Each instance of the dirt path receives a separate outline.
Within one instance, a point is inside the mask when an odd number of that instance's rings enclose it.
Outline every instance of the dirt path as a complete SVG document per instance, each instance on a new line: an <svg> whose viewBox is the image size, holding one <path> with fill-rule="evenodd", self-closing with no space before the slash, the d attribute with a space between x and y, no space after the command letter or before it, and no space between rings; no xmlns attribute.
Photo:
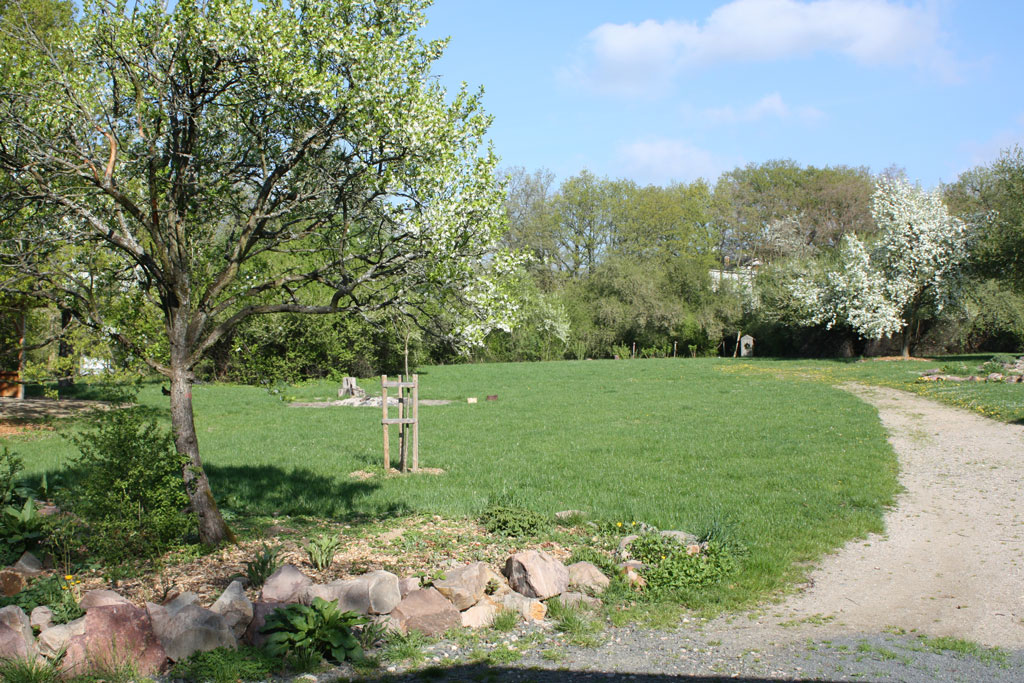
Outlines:
<svg viewBox="0 0 1024 683"><path fill-rule="evenodd" d="M900 391L851 384L845 388L876 407L900 461L900 482L906 490L886 518L887 535L852 543L828 558L811 575L812 586L783 604L787 619L807 619L817 615L834 616L838 626L858 632L878 631L887 626L1014 649L1024 649L1024 427L1004 424Z"/></svg>

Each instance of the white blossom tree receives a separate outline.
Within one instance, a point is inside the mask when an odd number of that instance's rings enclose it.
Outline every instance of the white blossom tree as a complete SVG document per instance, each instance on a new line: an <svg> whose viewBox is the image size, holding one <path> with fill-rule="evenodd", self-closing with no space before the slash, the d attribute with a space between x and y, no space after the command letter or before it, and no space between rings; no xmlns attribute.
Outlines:
<svg viewBox="0 0 1024 683"><path fill-rule="evenodd" d="M515 306L497 278L514 267L514 259L494 249L504 230L501 189L494 179L495 156L481 144L491 119L482 113L479 93L446 93L430 72L445 43L418 39L426 0L84 0L75 28L57 52L21 21L4 21L0 30L0 201L4 207L26 207L48 219L0 237L0 266L31 295L60 301L80 322L103 331L170 380L172 422L177 450L190 458L182 473L206 544L215 544L232 535L216 506L200 458L191 399L192 370L212 345L248 316L288 312L360 315L368 318L441 312L466 342L480 341L490 328L505 325Z"/></svg>
<svg viewBox="0 0 1024 683"><path fill-rule="evenodd" d="M950 215L937 192L928 192L897 178L881 177L878 181L872 200L872 215L879 230L870 245L851 233L845 236L839 250L837 262L815 274L799 278L791 289L804 310L805 323L824 324L830 329L839 323L848 325L864 338L877 339L896 334L902 334L902 355L909 357L923 310L929 307L938 313L954 295L958 271L967 258L967 228L962 221Z"/></svg>

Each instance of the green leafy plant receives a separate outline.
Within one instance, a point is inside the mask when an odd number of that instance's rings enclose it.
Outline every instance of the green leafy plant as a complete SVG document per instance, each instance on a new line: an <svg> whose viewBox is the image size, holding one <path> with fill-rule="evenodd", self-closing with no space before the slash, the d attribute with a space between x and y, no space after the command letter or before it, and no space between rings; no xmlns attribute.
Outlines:
<svg viewBox="0 0 1024 683"><path fill-rule="evenodd" d="M333 562L334 556L340 549L342 545L340 538L327 534L323 534L311 540L305 547L308 556L311 563L318 571L322 571L330 567Z"/></svg>
<svg viewBox="0 0 1024 683"><path fill-rule="evenodd" d="M169 673L170 678L191 682L214 683L236 683L240 681L266 680L278 667L277 661L258 648L243 645L236 649L220 647L209 651L197 652L185 659L176 663Z"/></svg>
<svg viewBox="0 0 1024 683"><path fill-rule="evenodd" d="M358 661L363 660L363 652L359 642L352 632L351 627L368 623L366 618L352 611L341 611L337 604L318 597L308 606L299 604L287 605L276 610L268 617L262 631L268 637L264 648L271 656L280 658L293 657L306 662L324 657L340 663L347 660Z"/></svg>
<svg viewBox="0 0 1024 683"><path fill-rule="evenodd" d="M255 588L262 587L265 582L279 567L279 556L281 551L280 547L271 547L264 543L254 559L249 561L245 562L245 576L248 581L250 587Z"/></svg>
<svg viewBox="0 0 1024 683"><path fill-rule="evenodd" d="M81 471L81 478L70 491L71 508L86 524L88 549L109 567L129 565L158 556L195 529L195 518L184 511L190 503L182 482L182 470L188 459L175 451L170 433L160 428L155 419L140 408L125 408L96 414L93 418L93 428L70 438L80 451L76 464Z"/></svg>
<svg viewBox="0 0 1024 683"><path fill-rule="evenodd" d="M742 554L742 547L735 543L728 542L718 531L704 535L697 545L697 553L673 539L654 533L644 533L630 545L630 553L645 566L639 571L647 583L647 592L655 594L709 586L717 583L737 570L737 556Z"/></svg>
<svg viewBox="0 0 1024 683"><path fill-rule="evenodd" d="M525 507L516 493L506 491L492 500L480 517L481 523L489 533L515 537L535 535L551 527L551 521L542 515Z"/></svg>
<svg viewBox="0 0 1024 683"><path fill-rule="evenodd" d="M83 615L83 611L79 608L75 593L72 589L75 584L75 579L64 577L41 577L34 580L24 589L15 595L7 598L0 597L0 608L15 604L27 613L40 606L46 606L50 608L53 614L53 620L55 624L65 624Z"/></svg>
<svg viewBox="0 0 1024 683"><path fill-rule="evenodd" d="M7 554L12 557L17 557L27 550L31 550L38 546L42 537L43 518L38 512L33 498L28 497L21 506L9 505L3 508L0 518L0 531L5 541Z"/></svg>
<svg viewBox="0 0 1024 683"><path fill-rule="evenodd" d="M384 642L388 633L388 628L386 624L378 622L369 622L354 631L360 645L364 650L375 647Z"/></svg>
<svg viewBox="0 0 1024 683"><path fill-rule="evenodd" d="M7 683L58 683L63 680L59 661L19 658L12 659L0 659L0 681Z"/></svg>
<svg viewBox="0 0 1024 683"><path fill-rule="evenodd" d="M16 453L4 446L0 456L0 506L5 506L13 504L22 496L18 496L17 476L24 468L23 459Z"/></svg>

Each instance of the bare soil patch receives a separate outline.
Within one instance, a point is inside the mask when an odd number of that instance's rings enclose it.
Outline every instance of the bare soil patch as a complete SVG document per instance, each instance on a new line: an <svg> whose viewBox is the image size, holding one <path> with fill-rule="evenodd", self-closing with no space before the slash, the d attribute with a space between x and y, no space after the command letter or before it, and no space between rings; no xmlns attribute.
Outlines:
<svg viewBox="0 0 1024 683"><path fill-rule="evenodd" d="M70 399L24 398L26 399L0 398L0 423L7 424L12 424L49 419L62 419L77 416L95 410L109 410L118 406L112 403L94 400Z"/></svg>

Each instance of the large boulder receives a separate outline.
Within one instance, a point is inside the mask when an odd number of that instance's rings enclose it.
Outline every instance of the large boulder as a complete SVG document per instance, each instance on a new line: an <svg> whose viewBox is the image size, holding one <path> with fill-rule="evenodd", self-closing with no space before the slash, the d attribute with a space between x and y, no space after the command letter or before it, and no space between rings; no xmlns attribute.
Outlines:
<svg viewBox="0 0 1024 683"><path fill-rule="evenodd" d="M80 601L79 605L82 610L87 612L96 607L102 607L124 605L131 606L130 601L112 590L98 589L86 592Z"/></svg>
<svg viewBox="0 0 1024 683"><path fill-rule="evenodd" d="M526 596L543 600L560 594L568 589L569 573L564 564L544 551L528 550L511 555L506 562L504 573L514 591Z"/></svg>
<svg viewBox="0 0 1024 683"><path fill-rule="evenodd" d="M439 635L450 629L462 627L461 614L450 601L434 588L412 591L393 609L390 615L402 632L419 631L428 636Z"/></svg>
<svg viewBox="0 0 1024 683"><path fill-rule="evenodd" d="M601 593L609 586L610 580L597 566L589 562L581 561L568 566L569 576L569 586L585 591L589 591L595 593Z"/></svg>
<svg viewBox="0 0 1024 683"><path fill-rule="evenodd" d="M37 653L37 647L30 623L30 619L21 608L15 605L11 605L0 609L0 658L28 660L36 658Z"/></svg>
<svg viewBox="0 0 1024 683"><path fill-rule="evenodd" d="M209 651L220 647L229 648L237 647L236 638L223 616L198 604L198 597L193 593L186 591L165 605L147 603L146 607L150 617L154 631L168 657L173 661L179 661L199 651Z"/></svg>
<svg viewBox="0 0 1024 683"><path fill-rule="evenodd" d="M418 590L421 586L419 577L409 577L400 579L399 584L401 598L403 598L414 590Z"/></svg>
<svg viewBox="0 0 1024 683"><path fill-rule="evenodd" d="M221 595L210 608L214 612L222 616L236 638L242 638L253 617L253 605L246 595L240 581L236 580L231 582Z"/></svg>
<svg viewBox="0 0 1024 683"><path fill-rule="evenodd" d="M84 632L69 639L62 667L66 674L80 675L97 666L114 668L129 661L141 675L152 676L158 673L166 663L167 657L154 632L147 610L128 604L92 606L86 613Z"/></svg>
<svg viewBox="0 0 1024 683"><path fill-rule="evenodd" d="M69 623L52 626L41 633L37 639L37 643L40 654L51 659L55 658L68 644L73 637L85 634L86 620L84 616Z"/></svg>
<svg viewBox="0 0 1024 683"><path fill-rule="evenodd" d="M262 588L261 598L262 602L270 602L293 603L300 602L307 588L312 584L312 580L292 565L286 564L273 573L265 582Z"/></svg>
<svg viewBox="0 0 1024 683"><path fill-rule="evenodd" d="M485 594L489 583L495 588L495 593L501 587L505 585L505 580L484 562L477 562L448 571L443 580L433 582L433 586L443 595L447 598L461 611L466 610L478 603Z"/></svg>
<svg viewBox="0 0 1024 683"><path fill-rule="evenodd" d="M303 602L310 605L315 597L337 602L342 611L353 611L363 614L389 614L402 599L399 578L388 571L378 570L347 580L337 580L325 585L310 585L303 593Z"/></svg>

